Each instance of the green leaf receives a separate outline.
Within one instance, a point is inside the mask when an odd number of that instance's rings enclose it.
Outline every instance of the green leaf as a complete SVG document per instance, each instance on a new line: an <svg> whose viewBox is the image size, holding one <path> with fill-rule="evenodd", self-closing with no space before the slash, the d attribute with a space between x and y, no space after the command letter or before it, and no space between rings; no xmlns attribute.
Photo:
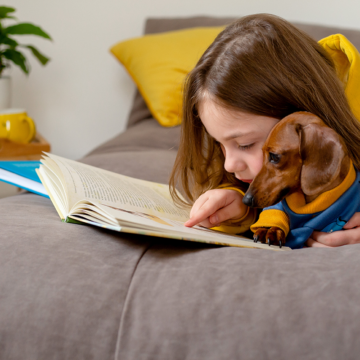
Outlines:
<svg viewBox="0 0 360 360"><path fill-rule="evenodd" d="M15 40L6 36L1 36L0 34L0 44L4 44L14 48L19 45Z"/></svg>
<svg viewBox="0 0 360 360"><path fill-rule="evenodd" d="M46 65L46 64L50 59L45 56L39 52L36 48L30 45L22 45L20 46L26 47L31 50L33 54L39 61L42 65Z"/></svg>
<svg viewBox="0 0 360 360"><path fill-rule="evenodd" d="M34 25L30 23L20 23L3 29L3 30L5 34L20 35L35 35L43 37L51 40L51 37L39 27Z"/></svg>
<svg viewBox="0 0 360 360"><path fill-rule="evenodd" d="M20 52L16 50L12 49L6 49L6 50L2 52L2 54L0 52L0 56L2 55L9 60L13 62L14 64L18 66L27 74L29 73L29 68L24 55Z"/></svg>
<svg viewBox="0 0 360 360"><path fill-rule="evenodd" d="M15 9L10 7L0 6L0 19L7 18L14 18L13 16L9 16L6 14L13 12L15 12Z"/></svg>

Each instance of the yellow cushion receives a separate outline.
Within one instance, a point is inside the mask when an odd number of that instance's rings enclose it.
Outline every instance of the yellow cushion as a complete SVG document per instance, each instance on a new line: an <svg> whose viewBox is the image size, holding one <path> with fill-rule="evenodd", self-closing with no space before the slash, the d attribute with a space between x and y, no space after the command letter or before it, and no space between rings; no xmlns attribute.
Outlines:
<svg viewBox="0 0 360 360"><path fill-rule="evenodd" d="M332 58L335 64L338 76L343 83L345 88L345 93L352 111L356 118L360 121L360 54L353 44L344 36L340 34L334 34L319 41L319 43L328 53Z"/></svg>
<svg viewBox="0 0 360 360"><path fill-rule="evenodd" d="M205 28L194 28L183 30L149 35L124 41L113 46L110 50L115 56L124 66L136 84L146 103L155 119L163 126L175 126L181 124L182 104L182 88L185 77L194 67L201 56L216 37L225 27L207 27Z"/></svg>

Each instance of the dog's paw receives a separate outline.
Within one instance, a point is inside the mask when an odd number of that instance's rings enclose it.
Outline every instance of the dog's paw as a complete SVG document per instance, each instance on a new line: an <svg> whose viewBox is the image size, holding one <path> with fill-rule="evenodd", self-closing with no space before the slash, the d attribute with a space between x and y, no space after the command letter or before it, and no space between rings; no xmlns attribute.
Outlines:
<svg viewBox="0 0 360 360"><path fill-rule="evenodd" d="M281 248L286 243L286 239L285 234L280 228L276 227L272 227L270 228L258 228L254 234L253 236L254 242L258 242L259 241L263 243L265 243L269 245L277 245Z"/></svg>

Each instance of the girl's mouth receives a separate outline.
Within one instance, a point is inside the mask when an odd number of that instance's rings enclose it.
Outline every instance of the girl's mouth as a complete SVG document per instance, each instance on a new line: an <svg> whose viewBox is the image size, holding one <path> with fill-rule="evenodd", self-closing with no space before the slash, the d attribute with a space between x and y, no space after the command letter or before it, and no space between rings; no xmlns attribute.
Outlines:
<svg viewBox="0 0 360 360"><path fill-rule="evenodd" d="M243 182L250 183L254 180L251 179L238 179Z"/></svg>

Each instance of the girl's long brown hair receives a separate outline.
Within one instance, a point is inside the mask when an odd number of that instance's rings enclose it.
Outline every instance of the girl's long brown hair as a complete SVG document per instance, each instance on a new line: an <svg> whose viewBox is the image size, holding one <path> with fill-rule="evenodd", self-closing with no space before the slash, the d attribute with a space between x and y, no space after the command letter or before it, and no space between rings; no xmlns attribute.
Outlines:
<svg viewBox="0 0 360 360"><path fill-rule="evenodd" d="M341 81L338 79L333 61L322 47L308 35L281 18L268 14L257 14L241 18L226 27L204 53L193 70L187 76L184 88L182 130L179 148L170 179L170 189L174 201L180 205L186 205L177 195L175 191L176 186L181 188L192 204L205 191L218 187L225 182L246 190L246 185L224 170L224 157L218 143L206 132L198 113L198 106L205 94L216 101L220 106L253 114L273 117L280 119L296 111L307 111L316 115L344 138L350 155L356 167L360 169L360 124L351 111Z"/></svg>

